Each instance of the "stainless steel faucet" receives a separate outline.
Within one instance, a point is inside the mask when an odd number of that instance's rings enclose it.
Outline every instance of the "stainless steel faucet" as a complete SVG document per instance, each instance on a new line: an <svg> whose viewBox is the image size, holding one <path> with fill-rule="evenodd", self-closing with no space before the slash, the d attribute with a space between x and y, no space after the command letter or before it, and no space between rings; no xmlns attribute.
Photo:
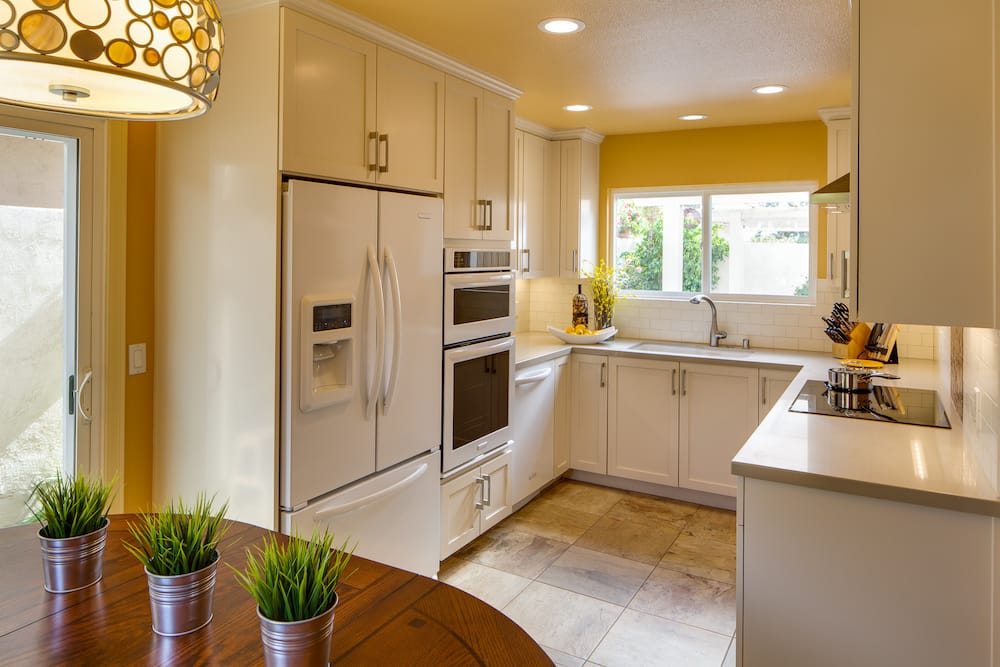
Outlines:
<svg viewBox="0 0 1000 667"><path fill-rule="evenodd" d="M713 300L703 294L699 294L694 296L690 299L690 303L698 305L703 301L709 305L711 309L710 342L708 343L713 347L718 347L719 340L724 339L728 336L726 331L718 330L717 310Z"/></svg>

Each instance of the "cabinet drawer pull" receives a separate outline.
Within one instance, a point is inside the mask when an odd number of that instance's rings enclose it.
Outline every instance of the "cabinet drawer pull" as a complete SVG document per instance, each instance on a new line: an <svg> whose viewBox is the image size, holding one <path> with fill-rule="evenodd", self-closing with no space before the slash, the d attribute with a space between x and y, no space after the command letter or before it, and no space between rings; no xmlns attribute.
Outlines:
<svg viewBox="0 0 1000 667"><path fill-rule="evenodd" d="M606 387L606 366L607 366L606 362L602 362L600 369L600 387Z"/></svg>
<svg viewBox="0 0 1000 667"><path fill-rule="evenodd" d="M475 503L475 509L480 510L484 509L485 491L485 479L481 476L476 478L476 483L479 487L479 499Z"/></svg>
<svg viewBox="0 0 1000 667"><path fill-rule="evenodd" d="M484 487L483 504L488 507L491 506L492 486L491 475L487 474L483 474L481 478L485 481Z"/></svg>
<svg viewBox="0 0 1000 667"><path fill-rule="evenodd" d="M389 170L389 138L387 134L381 134L378 136L379 144L384 143L385 149L385 158L378 168L379 173L387 173Z"/></svg>
<svg viewBox="0 0 1000 667"><path fill-rule="evenodd" d="M672 369L671 374L671 394L676 396L677 392L676 382L677 376L677 369Z"/></svg>

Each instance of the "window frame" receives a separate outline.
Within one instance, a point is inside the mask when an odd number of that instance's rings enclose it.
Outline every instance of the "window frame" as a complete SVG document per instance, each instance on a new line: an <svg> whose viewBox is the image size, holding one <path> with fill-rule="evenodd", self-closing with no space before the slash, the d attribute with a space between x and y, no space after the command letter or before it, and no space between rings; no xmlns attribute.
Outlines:
<svg viewBox="0 0 1000 667"><path fill-rule="evenodd" d="M780 193L796 191L813 192L820 186L816 181L803 180L747 183L613 188L608 189L608 205L607 246L610 263L617 267L617 258L615 250L615 227L617 203L622 198L654 196L660 194L667 196L700 196L702 201L702 292L634 290L623 290L623 294L630 298L675 301L686 300L696 293L703 293L718 302L788 305L815 305L817 301L818 277L818 212L816 206L809 206L809 294L804 296L789 296L758 294L737 294L711 290L711 243L703 241L711 238L711 196L716 195Z"/></svg>

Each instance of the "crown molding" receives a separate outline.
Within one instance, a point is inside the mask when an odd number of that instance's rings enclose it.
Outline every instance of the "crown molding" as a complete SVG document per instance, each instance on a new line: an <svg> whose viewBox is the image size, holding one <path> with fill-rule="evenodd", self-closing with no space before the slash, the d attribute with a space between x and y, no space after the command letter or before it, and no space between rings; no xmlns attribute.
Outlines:
<svg viewBox="0 0 1000 667"><path fill-rule="evenodd" d="M369 40L425 63L442 71L473 83L509 99L516 100L524 92L502 80L475 69L410 38L375 23L359 15L324 0L279 0L278 5L298 10ZM222 5L223 20L226 12L273 4L275 0L223 0Z"/></svg>
<svg viewBox="0 0 1000 667"><path fill-rule="evenodd" d="M560 130L555 130L521 117L515 117L515 128L532 134L548 140L559 140L578 139L597 144L603 143L605 136L587 128L579 128Z"/></svg>
<svg viewBox="0 0 1000 667"><path fill-rule="evenodd" d="M849 120L851 117L851 106L841 106L839 107L828 107L820 108L817 112L825 124L828 124L833 121L842 120Z"/></svg>

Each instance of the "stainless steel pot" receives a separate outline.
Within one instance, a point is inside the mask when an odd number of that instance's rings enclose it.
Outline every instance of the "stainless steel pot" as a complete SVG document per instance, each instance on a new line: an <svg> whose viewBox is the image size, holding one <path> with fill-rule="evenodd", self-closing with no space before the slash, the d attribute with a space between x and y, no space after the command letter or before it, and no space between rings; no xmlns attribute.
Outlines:
<svg viewBox="0 0 1000 667"><path fill-rule="evenodd" d="M901 379L895 375L861 368L841 367L828 369L828 383L831 389L840 392L867 392L871 390L871 380L875 378Z"/></svg>
<svg viewBox="0 0 1000 667"><path fill-rule="evenodd" d="M852 392L831 390L826 392L826 400L829 405L841 411L861 411L866 412L870 410L871 404L871 394L867 392Z"/></svg>

